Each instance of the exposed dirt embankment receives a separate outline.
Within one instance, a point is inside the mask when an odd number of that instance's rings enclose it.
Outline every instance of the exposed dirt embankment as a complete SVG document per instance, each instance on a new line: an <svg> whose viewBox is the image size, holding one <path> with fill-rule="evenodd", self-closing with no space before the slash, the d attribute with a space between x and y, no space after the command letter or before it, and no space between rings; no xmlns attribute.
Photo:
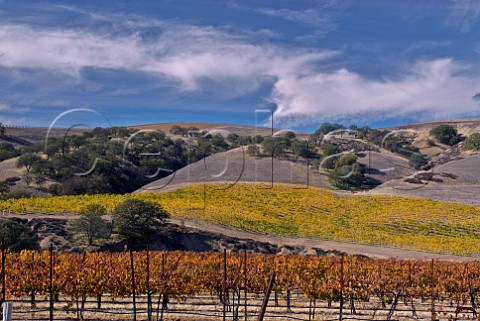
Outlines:
<svg viewBox="0 0 480 321"><path fill-rule="evenodd" d="M480 259L479 257L467 257L451 255L437 254L428 252L386 247L303 238L270 236L252 233L207 222L190 220L186 221L174 218L160 228L155 238L149 244L150 250L213 251L220 251L224 249L235 251L241 251L245 249L250 252L269 254L333 255L339 255L343 253L351 255L357 255L375 258L387 258L429 260L433 259L448 261L470 261ZM41 249L48 249L51 243L56 250L80 252L86 249L84 244L76 242L69 232L68 225L71 220L77 218L76 213L54 218L40 214L34 218L30 218L23 215L9 219L21 220L32 228L38 236ZM123 251L128 242L118 239L99 247L89 248L87 250L114 251ZM136 244L135 249L144 249L146 245Z"/></svg>
<svg viewBox="0 0 480 321"><path fill-rule="evenodd" d="M226 249L238 252L245 249L250 252L269 254L286 253L301 253L304 248L297 246L279 246L271 243L239 238L181 226L167 222L159 231L155 238L150 242L149 246L150 250L168 251L219 251ZM105 245L99 248L102 251L123 251L128 241L121 241L119 242ZM133 247L138 250L145 249L146 245L138 243Z"/></svg>

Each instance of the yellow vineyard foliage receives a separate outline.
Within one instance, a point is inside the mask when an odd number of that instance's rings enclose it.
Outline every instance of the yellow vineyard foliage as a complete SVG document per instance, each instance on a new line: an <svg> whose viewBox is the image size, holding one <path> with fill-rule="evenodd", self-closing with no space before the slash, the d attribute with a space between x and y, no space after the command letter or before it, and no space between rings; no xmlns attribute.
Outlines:
<svg viewBox="0 0 480 321"><path fill-rule="evenodd" d="M106 206L109 211L128 198L136 198L160 203L174 218L197 219L271 235L297 236L405 248L466 255L480 252L480 207L431 200L383 196L339 196L327 190L319 188L280 184L272 186L261 184L237 184L233 186L219 184L191 185L169 193L145 193L118 195L91 195L32 198L0 201L0 210L22 213L29 212L57 213L68 212L80 212L87 204L98 203Z"/></svg>

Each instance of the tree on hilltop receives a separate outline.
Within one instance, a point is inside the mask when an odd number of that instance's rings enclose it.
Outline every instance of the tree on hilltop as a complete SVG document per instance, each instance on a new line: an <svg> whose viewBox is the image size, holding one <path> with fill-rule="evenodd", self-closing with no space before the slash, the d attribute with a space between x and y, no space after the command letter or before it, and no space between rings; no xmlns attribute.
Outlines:
<svg viewBox="0 0 480 321"><path fill-rule="evenodd" d="M125 239L137 241L149 241L155 232L155 227L169 217L168 212L160 205L149 201L145 201L137 199L128 199L117 206L114 210L112 215L115 232Z"/></svg>
<svg viewBox="0 0 480 321"><path fill-rule="evenodd" d="M88 204L83 210L80 216L72 225L72 230L76 233L83 235L87 240L88 245L92 245L95 239L102 238L106 238L110 237L111 223L101 217L106 215L106 208L99 204Z"/></svg>

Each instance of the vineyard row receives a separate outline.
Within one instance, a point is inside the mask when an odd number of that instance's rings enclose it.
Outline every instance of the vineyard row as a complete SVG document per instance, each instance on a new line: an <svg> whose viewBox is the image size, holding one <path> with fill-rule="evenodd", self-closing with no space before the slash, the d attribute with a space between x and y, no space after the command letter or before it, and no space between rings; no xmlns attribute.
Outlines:
<svg viewBox="0 0 480 321"><path fill-rule="evenodd" d="M390 259L378 260L352 256L339 257L287 256L248 254L228 253L225 267L222 253L162 252L142 252L133 252L136 294L158 293L179 299L205 292L220 293L224 290L238 292L242 290L259 295L264 293L270 276L276 273L274 291L281 293L291 292L302 293L313 299L336 301L342 298L366 301L375 296L386 301L401 293L402 297L429 298L433 291L436 299L452 299L456 301L475 299L480 292L480 262L469 262L465 263L408 261ZM24 251L20 253L6 253L4 262L5 280L5 294L7 298L48 294L51 290L56 294L63 294L71 297L86 296L94 297L108 293L114 299L133 295L130 257L128 252L114 253L54 253L52 258L49 252ZM50 268L50 259L52 259L52 272ZM50 284L50 271L53 278Z"/></svg>

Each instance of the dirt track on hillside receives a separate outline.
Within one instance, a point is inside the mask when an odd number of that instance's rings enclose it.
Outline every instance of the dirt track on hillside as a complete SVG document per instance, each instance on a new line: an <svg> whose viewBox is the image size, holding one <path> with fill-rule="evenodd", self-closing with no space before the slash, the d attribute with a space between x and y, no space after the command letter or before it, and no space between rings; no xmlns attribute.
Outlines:
<svg viewBox="0 0 480 321"><path fill-rule="evenodd" d="M432 259L446 261L467 261L480 260L480 256L472 256L468 257L462 256L443 254L439 254L423 251L371 245L363 245L359 244L304 238L272 236L254 233L212 223L196 220L187 220L174 217L169 220L172 223L192 230L206 231L214 234L226 236L230 238L249 239L257 242L268 243L281 247L304 247L300 254L307 254L336 253L338 254L343 253L353 255L361 255L373 258L390 258L403 259L430 260ZM30 214L17 214L14 216L26 219L34 219L51 218L71 220L78 218L79 214L52 215L41 214L33 216ZM282 254L289 254L287 252Z"/></svg>
<svg viewBox="0 0 480 321"><path fill-rule="evenodd" d="M432 260L430 259L449 261L466 261L479 260L480 256L468 257L433 253L429 252L388 247L331 241L315 239L273 236L258 234L248 232L207 222L194 220L181 220L173 217L170 222L180 225L191 228L208 231L233 237L249 239L261 242L266 242L280 246L288 245L291 246L301 246L305 247L304 254L314 254L316 249L320 249L327 252L336 251L353 255L362 255L374 258L394 258L401 259Z"/></svg>

